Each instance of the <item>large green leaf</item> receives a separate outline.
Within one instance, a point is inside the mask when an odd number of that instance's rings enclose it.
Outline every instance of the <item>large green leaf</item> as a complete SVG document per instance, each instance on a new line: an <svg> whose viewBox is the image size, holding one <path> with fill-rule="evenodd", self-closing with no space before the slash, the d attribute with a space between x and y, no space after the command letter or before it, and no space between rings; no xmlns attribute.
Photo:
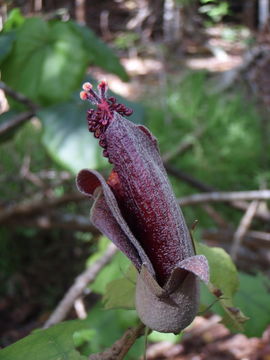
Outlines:
<svg viewBox="0 0 270 360"><path fill-rule="evenodd" d="M123 277L114 280L108 283L106 287L106 291L103 298L105 309L115 309L119 308L130 309L135 309L135 289L137 277L137 272L136 268L131 264L128 270Z"/></svg>
<svg viewBox="0 0 270 360"><path fill-rule="evenodd" d="M115 54L112 49L111 49L95 35L93 31L91 31L88 27L80 25L76 23L72 22L71 25L78 34L83 38L85 46L91 58L91 63L96 65L102 68L107 71L115 74L125 81L127 81L129 78L124 68L121 64L118 57Z"/></svg>
<svg viewBox="0 0 270 360"><path fill-rule="evenodd" d="M0 65L4 60L10 53L12 49L13 44L15 39L15 35L14 32L10 32L6 33L2 32L0 34Z"/></svg>
<svg viewBox="0 0 270 360"><path fill-rule="evenodd" d="M44 109L38 112L38 116L42 121L44 131L42 139L44 145L53 159L71 171L75 174L83 168L97 168L103 166L107 163L104 157L102 159L102 150L98 145L98 141L87 131L86 112L89 106L78 99L65 103L61 103Z"/></svg>
<svg viewBox="0 0 270 360"><path fill-rule="evenodd" d="M205 255L208 261L210 269L210 282L217 288L221 289L225 298L231 299L236 292L239 286L239 282L237 270L229 255L226 251L221 248L217 247L210 247L201 243L196 243L196 249L197 253Z"/></svg>
<svg viewBox="0 0 270 360"><path fill-rule="evenodd" d="M87 358L79 353L75 348L73 341L73 334L78 331L86 327L85 321L70 321L61 323L45 330L38 330L30 335L0 351L0 360L23 360L25 359L30 360L86 360Z"/></svg>
<svg viewBox="0 0 270 360"><path fill-rule="evenodd" d="M24 94L39 104L49 104L67 99L73 90L77 88L81 82L87 66L88 58L82 38L72 28L69 23L65 23L58 21L47 22L39 18L28 18L19 29L12 51L2 64L2 77L4 81L14 89Z"/></svg>
<svg viewBox="0 0 270 360"><path fill-rule="evenodd" d="M208 285L208 289L213 296L212 297L205 291L205 287L202 288L202 303L213 302L213 297L219 302L213 307L213 310L221 315L223 319L223 323L229 328L234 331L243 331L243 323L248 319L239 309L234 306L233 298L239 286L238 274L235 266L230 257L222 248L214 247L209 247L200 243L196 243L196 253L205 255L208 261L210 269L210 282Z"/></svg>
<svg viewBox="0 0 270 360"><path fill-rule="evenodd" d="M38 112L44 128L43 143L53 158L74 173L76 173L83 168L90 168L95 169L107 165L108 161L102 157L102 151L93 135L88 132L86 119L87 111L91 106L88 102L84 102L79 99L79 89L71 101L51 106L44 109ZM133 109L135 113L131 116L131 120L137 123L143 123L143 116L144 112L142 107L138 104L130 102L117 95L118 101L125 104ZM111 93L109 94L115 96L115 94Z"/></svg>
<svg viewBox="0 0 270 360"><path fill-rule="evenodd" d="M138 325L138 318L135 310L105 310L99 302L91 309L85 322L89 325L87 333L84 329L75 334L75 338L76 344L80 346L79 350L82 354L87 355L103 351L107 348L112 346L113 343L121 337L128 327L132 327ZM135 360L139 359L144 347L144 340L142 336L136 342L125 357L126 360ZM80 344L78 340L84 341L84 344ZM87 340L88 333L89 335Z"/></svg>
<svg viewBox="0 0 270 360"><path fill-rule="evenodd" d="M255 336L260 337L265 329L270 323L270 313L269 309L270 299L270 280L266 277L261 274L254 276L242 273L240 273L240 287L234 299L237 306L241 308L250 319L245 325L245 334L251 337Z"/></svg>

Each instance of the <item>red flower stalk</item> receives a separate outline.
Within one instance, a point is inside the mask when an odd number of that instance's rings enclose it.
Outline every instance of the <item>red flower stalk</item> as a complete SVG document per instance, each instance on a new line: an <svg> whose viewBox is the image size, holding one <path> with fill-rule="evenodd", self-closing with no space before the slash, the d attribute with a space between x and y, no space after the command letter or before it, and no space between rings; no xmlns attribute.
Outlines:
<svg viewBox="0 0 270 360"><path fill-rule="evenodd" d="M206 258L202 255L196 255L192 241L180 208L176 200L162 163L156 139L146 127L134 124L123 117L131 115L132 111L123 105L117 103L115 98L106 98L107 84L103 81L98 86L99 94L93 91L92 85L88 83L84 84L81 99L87 99L97 105L97 109L88 111L88 122L89 130L98 138L104 154L114 166L107 183L97 171L83 170L78 174L77 183L79 190L88 196L94 197L95 201L91 211L91 222L118 246L134 264L139 273L136 288L136 309L142 321L152 329L163 332L172 332L177 333L189 325L197 313L199 297L198 279L208 282L208 264Z"/></svg>

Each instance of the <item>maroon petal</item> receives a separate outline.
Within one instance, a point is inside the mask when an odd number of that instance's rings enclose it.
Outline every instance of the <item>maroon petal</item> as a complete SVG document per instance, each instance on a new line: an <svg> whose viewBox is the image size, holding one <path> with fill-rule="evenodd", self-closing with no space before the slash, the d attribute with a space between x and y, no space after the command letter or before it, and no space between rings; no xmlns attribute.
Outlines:
<svg viewBox="0 0 270 360"><path fill-rule="evenodd" d="M118 199L117 192L113 190L119 203L125 207L125 211L121 210L129 226L148 256L154 268L160 286L164 285L176 265L185 258L195 255L190 235L181 211L173 193L161 160L156 141L152 134L144 127L135 125L115 113L114 119L105 131L108 156L113 165L115 170L119 177L125 198Z"/></svg>
<svg viewBox="0 0 270 360"><path fill-rule="evenodd" d="M122 215L114 195L112 191L102 176L97 171L85 169L80 171L77 177L77 185L79 190L84 194L88 196L93 196L96 200L91 211L91 221L98 227L100 231L106 234L130 259L133 262L137 269L139 269L141 264L145 264L150 273L154 274L154 270L148 257L139 243L132 233ZM101 192L96 191L100 187Z"/></svg>
<svg viewBox="0 0 270 360"><path fill-rule="evenodd" d="M106 236L130 259L137 269L141 269L142 262L138 253L134 246L131 243L113 216L108 206L104 197L104 195L101 190L91 210L91 214L90 218L92 223Z"/></svg>

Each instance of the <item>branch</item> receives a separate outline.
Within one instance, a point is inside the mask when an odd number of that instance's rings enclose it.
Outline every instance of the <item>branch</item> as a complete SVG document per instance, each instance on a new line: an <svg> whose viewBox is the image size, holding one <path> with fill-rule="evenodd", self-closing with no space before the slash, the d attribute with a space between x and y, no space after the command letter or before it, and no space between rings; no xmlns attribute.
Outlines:
<svg viewBox="0 0 270 360"><path fill-rule="evenodd" d="M201 205L202 209L209 215L218 226L222 228L226 228L230 226L229 225L228 223L212 206L206 203Z"/></svg>
<svg viewBox="0 0 270 360"><path fill-rule="evenodd" d="M63 320L66 316L72 307L76 299L80 297L87 285L93 282L98 274L103 268L106 265L111 261L113 257L117 250L114 244L111 243L106 250L101 258L99 259L88 268L76 278L74 283L69 289L65 295L51 315L44 325L44 328L47 328Z"/></svg>
<svg viewBox="0 0 270 360"><path fill-rule="evenodd" d="M35 114L35 112L31 111L26 111L28 112L23 112L15 116L11 119L7 121L6 121L0 125L0 136L1 136L10 131L16 128L24 123L28 120L32 118Z"/></svg>
<svg viewBox="0 0 270 360"><path fill-rule="evenodd" d="M246 232L243 241L243 246L245 245L253 249L256 248L262 248L264 252L270 250L270 233L259 231L250 230ZM203 239L212 243L218 243L219 241L225 243L230 243L233 237L234 233L233 229L204 229L202 232L202 239Z"/></svg>
<svg viewBox="0 0 270 360"><path fill-rule="evenodd" d="M95 235L100 234L96 227L92 226L88 217L72 214L53 214L41 214L37 216L25 217L13 217L6 221L6 224L14 226L35 227L42 229L49 230L57 228L58 229L65 229L65 230L69 229L74 231L89 232Z"/></svg>
<svg viewBox="0 0 270 360"><path fill-rule="evenodd" d="M202 191L203 192L217 192L218 190L211 186L200 181L188 174L170 165L166 164L165 165L166 170L167 168L168 173L172 175L177 178L182 180L193 187ZM246 211L249 205L250 204L246 201L242 201L238 200L239 201L233 201L228 203L228 205L234 207L234 208ZM266 221L270 221L270 212L259 208L258 209L255 216L260 219Z"/></svg>
<svg viewBox="0 0 270 360"><path fill-rule="evenodd" d="M256 213L259 203L259 202L255 200L250 203L250 204L247 210L242 218L233 238L233 241L230 253L233 260L235 261L236 259L238 250L244 237L247 232Z"/></svg>
<svg viewBox="0 0 270 360"><path fill-rule="evenodd" d="M141 323L141 324L134 328L128 329L120 339L115 342L112 346L101 353L90 355L89 360L120 360L124 359L125 356L131 347L139 337L141 337L145 332L145 325Z"/></svg>
<svg viewBox="0 0 270 360"><path fill-rule="evenodd" d="M170 174L181 180L182 180L192 186L202 191L203 192L211 192L216 190L215 188L200 181L195 178L189 174L173 166L168 164L164 164L165 168L168 172Z"/></svg>
<svg viewBox="0 0 270 360"><path fill-rule="evenodd" d="M255 190L253 191L228 192L216 192L197 194L189 196L184 197L179 199L180 205L183 206L203 203L208 202L232 202L246 200L246 201L259 200L270 200L270 190Z"/></svg>
<svg viewBox="0 0 270 360"><path fill-rule="evenodd" d="M36 111L37 107L38 106L34 103L28 98L22 94L14 90L4 83L5 82L0 81L0 87L5 93L7 95L11 97L17 101L25 105L30 109L33 111Z"/></svg>
<svg viewBox="0 0 270 360"><path fill-rule="evenodd" d="M239 249L237 253L237 264L240 269L248 272L257 270L264 271L269 271L269 260L270 238L270 233L261 232L255 231L247 231L243 238L242 245ZM211 229L203 230L202 235L202 239L209 245L216 246L220 246L224 248L228 253L231 248L231 244L234 234L233 229L227 229Z"/></svg>
<svg viewBox="0 0 270 360"><path fill-rule="evenodd" d="M39 194L34 198L29 200L25 200L19 203L12 205L10 205L3 209L0 214L0 223L6 221L15 216L25 216L40 211L44 211L44 209L56 207L67 203L71 201L76 202L80 201L85 200L85 197L78 192L73 192L75 193L66 194L60 197L49 198L45 198L43 194Z"/></svg>

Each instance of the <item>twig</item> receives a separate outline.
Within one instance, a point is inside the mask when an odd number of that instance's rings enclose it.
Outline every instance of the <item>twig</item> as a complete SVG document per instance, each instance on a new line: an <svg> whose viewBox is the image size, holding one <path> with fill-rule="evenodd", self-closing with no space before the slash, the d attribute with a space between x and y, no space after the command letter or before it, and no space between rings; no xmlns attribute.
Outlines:
<svg viewBox="0 0 270 360"><path fill-rule="evenodd" d="M108 264L112 259L117 250L114 244L111 243L106 250L101 258L99 259L81 274L76 278L74 283L67 292L56 308L51 315L44 325L44 328L47 328L63 320L68 313L72 307L76 299L80 297L87 285L93 282L98 274L106 264Z"/></svg>
<svg viewBox="0 0 270 360"><path fill-rule="evenodd" d="M36 186L39 187L43 188L45 187L45 183L35 174L31 172L30 167L31 159L32 158L28 155L24 157L20 171L20 173L21 177L26 179L28 180Z"/></svg>
<svg viewBox="0 0 270 360"><path fill-rule="evenodd" d="M0 129L0 136L1 136L10 131L16 128L24 123L28 120L32 118L35 114L36 113L32 111L28 111L19 114L15 116L11 119L1 124Z"/></svg>
<svg viewBox="0 0 270 360"><path fill-rule="evenodd" d="M216 224L222 228L230 227L229 226L229 224L227 222L211 205L207 204L202 204L202 208L213 220Z"/></svg>
<svg viewBox="0 0 270 360"><path fill-rule="evenodd" d="M253 231L247 231L245 235L244 234L243 244L253 249L256 248L261 248L265 251L270 249L270 233L251 230ZM204 229L202 233L202 238L207 241L211 241L211 243L216 243L223 242L228 243L232 240L234 233L232 229L225 228L227 229Z"/></svg>
<svg viewBox="0 0 270 360"><path fill-rule="evenodd" d="M249 228L257 210L259 203L256 199L250 203L250 204L247 210L242 218L233 238L233 241L230 253L233 260L235 261L237 256L237 253L243 239Z"/></svg>
<svg viewBox="0 0 270 360"><path fill-rule="evenodd" d="M0 81L0 87L5 93L7 95L11 97L17 101L25 105L30 109L33 111L36 111L37 107L38 106L34 103L28 98L22 94L14 90L4 83L5 82Z"/></svg>
<svg viewBox="0 0 270 360"><path fill-rule="evenodd" d="M186 139L184 140L183 140L172 149L163 155L162 158L163 162L165 163L169 161L176 156L182 155L188 150L194 146L194 141L195 139L199 139L203 134L205 130L205 126L199 126L195 131L188 135Z"/></svg>
<svg viewBox="0 0 270 360"><path fill-rule="evenodd" d="M179 200L181 206L205 203L206 202L230 202L242 200L250 201L255 200L270 200L270 190L256 190L252 191L248 191L230 192L218 192L206 193L196 194L189 196L184 197Z"/></svg>
<svg viewBox="0 0 270 360"><path fill-rule="evenodd" d="M54 229L54 228L67 230L68 229L75 231L90 232L94 235L101 233L93 226L91 224L88 217L72 214L58 214L52 213L54 214L44 214L36 216L31 215L30 217L13 217L4 223L8 225L30 227L35 227L46 230Z"/></svg>
<svg viewBox="0 0 270 360"><path fill-rule="evenodd" d="M265 209L260 206L257 210L255 216L255 217L268 222L270 221L270 212L266 209ZM234 207L234 208L246 211L248 209L249 203L246 201L235 201L228 203Z"/></svg>
<svg viewBox="0 0 270 360"><path fill-rule="evenodd" d="M125 356L131 347L135 342L138 338L144 335L145 329L145 325L141 323L141 324L134 328L128 329L120 339L115 342L112 346L101 353L90 355L89 360L120 360L124 359Z"/></svg>
<svg viewBox="0 0 270 360"><path fill-rule="evenodd" d="M215 188L200 181L195 178L189 174L171 165L165 163L164 165L169 174L170 174L194 187L202 191L203 192L211 192L216 190Z"/></svg>
<svg viewBox="0 0 270 360"><path fill-rule="evenodd" d="M251 271L260 270L265 272L269 272L270 239L270 233L259 232L255 231L247 231L243 238L242 245L239 249L237 253L237 264L240 270L244 270L249 272ZM224 248L227 252L230 252L232 240L235 232L231 229L226 229L218 230L208 229L202 231L202 239L208 244L212 246L220 246Z"/></svg>
<svg viewBox="0 0 270 360"><path fill-rule="evenodd" d="M203 192L214 192L219 190L215 188L198 180L185 172L165 163L165 168L167 169L168 173L177 178L185 182L191 186L202 191ZM231 201L227 203L228 205L233 207L237 209L246 211L249 205L250 204L246 201L242 201L238 200L239 201ZM259 208L258 209L255 216L260 219L264 221L270 221L270 212L266 210Z"/></svg>
<svg viewBox="0 0 270 360"><path fill-rule="evenodd" d="M56 207L67 203L72 201L75 202L81 201L85 199L79 192L73 192L75 193L66 194L60 197L49 198L45 198L43 194L38 194L35 198L28 200L23 201L14 205L10 205L3 209L0 214L0 223L6 221L15 216L25 216L40 211L44 211L44 209Z"/></svg>

